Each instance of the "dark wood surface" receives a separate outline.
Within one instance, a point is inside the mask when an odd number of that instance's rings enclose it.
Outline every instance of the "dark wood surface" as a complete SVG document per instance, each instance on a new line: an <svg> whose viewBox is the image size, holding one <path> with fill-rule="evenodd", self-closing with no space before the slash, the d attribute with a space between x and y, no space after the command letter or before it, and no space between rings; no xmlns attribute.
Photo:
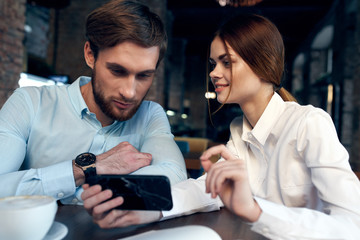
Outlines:
<svg viewBox="0 0 360 240"><path fill-rule="evenodd" d="M250 226L246 223L242 221L236 216L226 209L222 209L218 211L206 213L198 213L191 215L149 224L113 229L102 229L95 224L82 206L77 206L68 205L64 206L59 206L55 221L62 223L68 227L68 233L64 240L80 240L84 239L89 240L107 240L118 239L152 230L168 229L169 228L190 225L201 225L209 227L216 231L220 235L223 240L231 240L235 239L250 240L261 240L266 238L250 230Z"/></svg>

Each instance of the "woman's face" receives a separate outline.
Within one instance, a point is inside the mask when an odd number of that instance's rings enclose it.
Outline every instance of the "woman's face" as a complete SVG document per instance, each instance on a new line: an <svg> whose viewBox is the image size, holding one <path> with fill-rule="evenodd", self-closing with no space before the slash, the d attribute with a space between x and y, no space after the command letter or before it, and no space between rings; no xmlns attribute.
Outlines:
<svg viewBox="0 0 360 240"><path fill-rule="evenodd" d="M222 40L216 36L211 45L210 52L210 60L211 70L210 74L211 80L215 88L217 95L217 100L221 103L236 103L241 106L252 101L255 101L261 90L266 83L259 78L251 69L248 65L230 46L227 46L229 54L229 57L226 53L226 50ZM232 71L230 68L230 63L231 61ZM232 84L230 92L230 83Z"/></svg>

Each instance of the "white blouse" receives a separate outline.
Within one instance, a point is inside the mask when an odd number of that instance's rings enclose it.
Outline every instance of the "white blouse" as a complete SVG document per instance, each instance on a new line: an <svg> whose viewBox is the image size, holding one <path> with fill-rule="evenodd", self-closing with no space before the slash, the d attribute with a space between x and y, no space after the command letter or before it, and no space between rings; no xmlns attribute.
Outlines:
<svg viewBox="0 0 360 240"><path fill-rule="evenodd" d="M360 182L350 168L348 153L339 141L336 131L331 118L325 111L311 106L302 106L294 102L284 102L276 92L256 125L252 128L245 118L240 117L233 120L230 126L231 136L227 146L238 158L246 160L248 169L250 185L255 198L262 210L262 214L257 222L251 224L252 230L272 239L360 239ZM172 190L174 208L170 211L163 211L164 219L189 214L200 211L211 211L216 210L223 206L220 198L212 199L209 194L205 193L205 182L206 175L195 180L189 179L174 186Z"/></svg>

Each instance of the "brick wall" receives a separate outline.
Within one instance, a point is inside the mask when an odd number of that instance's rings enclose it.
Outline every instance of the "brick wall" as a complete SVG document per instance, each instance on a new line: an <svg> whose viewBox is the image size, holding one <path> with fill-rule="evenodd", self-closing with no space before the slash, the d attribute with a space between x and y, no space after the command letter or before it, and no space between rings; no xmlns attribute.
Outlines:
<svg viewBox="0 0 360 240"><path fill-rule="evenodd" d="M335 31L333 47L334 51L333 64L333 71L332 78L342 87L341 102L341 128L339 139L348 151L350 156L350 162L354 170L360 170L360 116L360 68L360 53L359 49L360 43L360 11L359 6L360 0L346 0L344 1L339 1L336 8ZM357 8L352 7L355 6L357 1Z"/></svg>
<svg viewBox="0 0 360 240"><path fill-rule="evenodd" d="M25 6L26 0L1 0L0 3L0 108L6 100L18 85L19 76L23 69L24 49L23 45L25 18Z"/></svg>
<svg viewBox="0 0 360 240"><path fill-rule="evenodd" d="M353 118L353 133L351 153L351 159L355 169L360 172L360 1L357 0L357 9L356 15L354 14L355 29L354 38L354 44L352 49L348 51L348 60L352 62L353 70L352 79L353 87L352 85L353 93L353 103L354 107Z"/></svg>

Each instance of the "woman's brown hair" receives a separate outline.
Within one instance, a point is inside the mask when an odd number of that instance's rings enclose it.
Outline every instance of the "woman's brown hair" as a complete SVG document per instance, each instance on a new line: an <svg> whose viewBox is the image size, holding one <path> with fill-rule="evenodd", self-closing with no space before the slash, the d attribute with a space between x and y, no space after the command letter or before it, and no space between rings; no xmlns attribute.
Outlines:
<svg viewBox="0 0 360 240"><path fill-rule="evenodd" d="M287 90L282 87L281 81L284 70L284 45L282 37L275 25L266 18L255 14L242 14L244 15L239 15L229 20L216 31L214 38L219 37L223 42L227 52L227 43L244 60L258 77L264 81L272 83L274 87L274 91L277 91L284 101L297 101Z"/></svg>

